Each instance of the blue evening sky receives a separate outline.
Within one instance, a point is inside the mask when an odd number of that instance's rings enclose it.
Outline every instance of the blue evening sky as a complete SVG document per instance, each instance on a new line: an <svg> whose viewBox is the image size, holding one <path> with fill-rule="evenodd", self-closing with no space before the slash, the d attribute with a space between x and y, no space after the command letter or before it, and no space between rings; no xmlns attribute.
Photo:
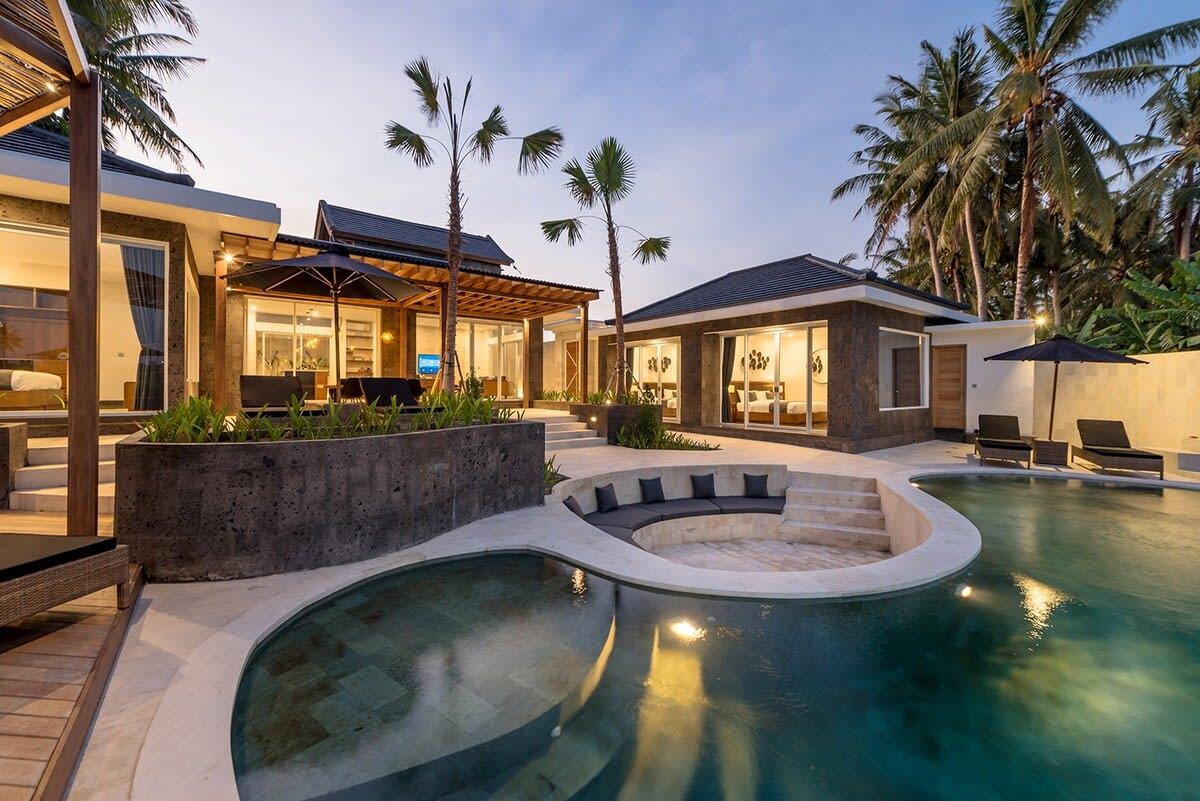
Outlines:
<svg viewBox="0 0 1200 801"><path fill-rule="evenodd" d="M619 221L673 240L669 262L642 266L626 259L623 271L627 310L730 270L810 251L832 259L862 248L869 223L854 219L857 201L830 202L831 189L853 171L847 157L858 145L851 126L872 119L874 98L891 72L913 75L922 37L944 47L957 28L992 21L997 3L987 0L851 0L847 2L718 3L408 2L254 2L246 0L193 0L201 31L193 51L209 61L170 89L181 132L205 162L188 168L204 188L269 200L283 208L283 231L311 236L317 199L424 222L445 224L445 162L423 171L383 147L383 125L391 118L424 130L402 66L421 54L460 84L474 74L474 120L499 102L516 134L556 124L566 133L566 156L581 156L604 136L613 134L631 151L638 165L637 188L619 210ZM514 142L489 165L468 168L465 229L495 236L525 275L606 288L603 231L591 225L579 247L544 243L537 222L575 213L558 171L518 177ZM1197 14L1195 0L1128 0L1094 38L1097 46ZM1094 113L1121 139L1144 129L1138 100L1089 101ZM606 314L611 304L606 290L594 316Z"/></svg>

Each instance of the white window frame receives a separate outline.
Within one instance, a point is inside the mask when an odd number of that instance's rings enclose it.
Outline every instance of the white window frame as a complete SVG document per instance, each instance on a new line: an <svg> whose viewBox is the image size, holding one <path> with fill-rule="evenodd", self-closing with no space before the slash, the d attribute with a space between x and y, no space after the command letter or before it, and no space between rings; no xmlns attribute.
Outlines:
<svg viewBox="0 0 1200 801"><path fill-rule="evenodd" d="M809 356L805 379L807 396L806 424L802 426L785 426L780 424L780 407L775 405L772 415L773 423L753 423L749 421L749 409L744 410L740 421L722 421L718 424L723 427L824 436L828 434L828 420L825 429L814 428L812 404L813 386L811 359L813 348L813 331L823 327L828 331L829 323L828 319L822 319L781 325L713 332L718 334L720 346L723 350L725 337L743 337L743 358L748 348L748 335L772 333L774 352L772 356L775 365L773 382L777 388L781 378L781 368L779 360L781 334L786 330L802 330L806 332L807 352ZM742 386L745 393L749 391L749 372L743 368ZM722 405L726 402L727 385L720 387Z"/></svg>
<svg viewBox="0 0 1200 801"><path fill-rule="evenodd" d="M879 412L885 412L926 409L930 408L929 400L930 394L930 334L882 326L877 331L903 335L917 339L919 343L919 363L921 371L920 389L921 393L921 404L909 406L879 406ZM877 368L877 376L876 393L878 396L878 373L882 372L883 367L881 363ZM876 348L878 352L878 343Z"/></svg>
<svg viewBox="0 0 1200 801"><path fill-rule="evenodd" d="M675 336L649 340L628 342L627 349L655 349L655 358L661 360L663 347L674 344L678 361L677 367L676 394L677 402L674 417L666 417L664 408L664 422L677 423L681 422L681 412L683 407L682 388L683 381L682 366L682 344L681 337ZM662 396L662 373L661 368L657 374L657 381L654 385L639 381L640 385L648 387L652 386L657 390L660 400Z"/></svg>

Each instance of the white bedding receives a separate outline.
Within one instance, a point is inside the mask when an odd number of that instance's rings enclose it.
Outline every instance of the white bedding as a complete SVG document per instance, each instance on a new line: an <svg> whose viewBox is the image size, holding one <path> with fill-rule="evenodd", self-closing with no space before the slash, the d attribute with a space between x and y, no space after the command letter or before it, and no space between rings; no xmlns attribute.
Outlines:
<svg viewBox="0 0 1200 801"><path fill-rule="evenodd" d="M773 414L774 406L778 405L782 414L806 414L806 401L758 400L749 402L749 412ZM813 413L827 412L826 403L821 401L813 401L812 406ZM744 403L737 403L737 412L745 411Z"/></svg>
<svg viewBox="0 0 1200 801"><path fill-rule="evenodd" d="M20 370L12 370L10 382L12 391L45 390L62 390L62 380L60 376L44 372Z"/></svg>

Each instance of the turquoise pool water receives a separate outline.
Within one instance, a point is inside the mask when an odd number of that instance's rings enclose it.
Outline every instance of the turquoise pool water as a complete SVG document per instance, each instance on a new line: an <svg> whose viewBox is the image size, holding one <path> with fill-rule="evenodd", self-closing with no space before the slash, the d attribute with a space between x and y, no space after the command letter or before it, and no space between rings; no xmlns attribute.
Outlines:
<svg viewBox="0 0 1200 801"><path fill-rule="evenodd" d="M972 519L983 533L983 554L960 575L901 595L851 602L728 601L663 594L625 586L540 557L507 554L432 565L385 577L323 602L280 631L254 655L239 688L231 743L242 801L432 799L802 799L806 801L1060 799L1133 801L1200 798L1200 493L1108 486L1050 479L949 477L924 480L919 485Z"/></svg>

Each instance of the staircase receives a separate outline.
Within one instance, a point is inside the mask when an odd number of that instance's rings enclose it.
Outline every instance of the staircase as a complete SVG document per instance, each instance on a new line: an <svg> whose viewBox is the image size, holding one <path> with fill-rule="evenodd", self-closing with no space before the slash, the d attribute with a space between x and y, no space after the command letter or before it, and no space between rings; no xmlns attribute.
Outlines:
<svg viewBox="0 0 1200 801"><path fill-rule="evenodd" d="M13 488L9 496L9 507L14 510L34 512L67 512L67 439L63 437L46 438L31 438L28 442L27 465L16 470L13 479ZM115 487L115 444L127 435L102 435L99 439L99 494L98 509L101 514L112 514L114 509Z"/></svg>
<svg viewBox="0 0 1200 801"><path fill-rule="evenodd" d="M783 516L779 531L781 538L794 542L824 545L859 550L888 552L891 545L874 479L831 475L801 474L793 477L787 492Z"/></svg>
<svg viewBox="0 0 1200 801"><path fill-rule="evenodd" d="M601 439L596 431L590 429L574 415L566 414L557 415L538 418L545 423L546 451L553 451L606 445L605 440Z"/></svg>

